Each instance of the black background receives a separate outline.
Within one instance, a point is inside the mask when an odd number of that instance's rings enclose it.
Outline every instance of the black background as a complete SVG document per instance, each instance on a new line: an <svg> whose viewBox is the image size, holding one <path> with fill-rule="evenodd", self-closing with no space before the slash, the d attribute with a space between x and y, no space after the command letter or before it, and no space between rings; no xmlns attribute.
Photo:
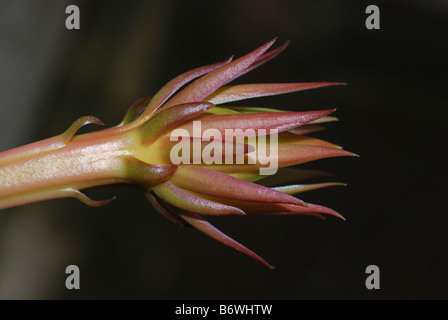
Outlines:
<svg viewBox="0 0 448 320"><path fill-rule="evenodd" d="M194 67L220 61L233 54L241 56L274 37L279 37L278 44L291 39L290 47L276 59L239 79L235 83L335 81L345 82L349 85L252 100L246 104L302 111L336 107L339 122L329 124L326 131L315 134L358 154L360 158L326 159L302 166L333 172L334 180L348 183L347 187L315 191L302 195L304 200L334 208L347 218L346 222L331 218L324 221L302 216L275 217L269 216L229 217L210 219L219 228L258 253L277 267L273 271L191 229L175 226L156 213L138 189L118 186L89 191L89 195L99 199L117 194L115 202L101 208L90 208L72 199L56 200L2 211L0 215L0 298L85 299L406 299L447 298L448 284L446 179L447 56L448 8L446 1L260 1L44 1L2 2L0 41L0 84L1 150L58 134L63 131L78 117L89 114L97 116L110 126L119 122L127 107L140 97L151 95L171 78ZM65 6L76 3L81 8L81 30L70 31L65 28ZM65 288L65 267L72 263L81 268L81 290L69 291ZM377 4L381 11L381 30L367 30L365 9L368 4ZM366 267L372 264L379 266L381 273L381 289L370 291L365 288Z"/></svg>

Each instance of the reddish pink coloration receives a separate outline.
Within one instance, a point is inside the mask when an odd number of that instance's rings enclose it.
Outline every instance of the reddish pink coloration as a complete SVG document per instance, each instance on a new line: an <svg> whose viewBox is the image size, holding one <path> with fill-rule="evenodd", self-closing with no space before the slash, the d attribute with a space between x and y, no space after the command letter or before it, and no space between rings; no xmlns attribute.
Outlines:
<svg viewBox="0 0 448 320"><path fill-rule="evenodd" d="M295 165L321 159L333 157L348 156L357 156L353 153L345 150L333 148L314 145L305 145L285 144L281 144L278 149L279 159L278 163L279 167L283 167Z"/></svg>
<svg viewBox="0 0 448 320"><path fill-rule="evenodd" d="M0 199L0 209L23 205L48 200L62 198L74 198L80 201L89 206L94 207L99 207L107 204L114 200L115 198L104 200L97 201L91 199L84 194L78 190L71 188L66 188L64 189L60 189L52 190L54 189L36 191L28 194L26 197L20 196L13 196L6 198ZM117 182L111 181L103 181L103 184L112 184ZM6 205L3 201L7 200ZM98 187L102 184L97 184Z"/></svg>
<svg viewBox="0 0 448 320"><path fill-rule="evenodd" d="M276 212L257 212L257 214L274 215L297 215L295 214L312 215L322 213L334 216L343 220L345 220L345 218L337 212L329 208L323 206L311 204L307 204L310 205L307 207L287 205L280 205L286 209L288 210Z"/></svg>
<svg viewBox="0 0 448 320"><path fill-rule="evenodd" d="M289 42L268 52L275 41L274 39L236 60L229 59L186 72L170 81L151 98L143 98L131 106L120 124L112 128L81 135L75 135L81 126L91 123L102 124L97 118L89 116L78 119L68 130L58 136L0 153L0 209L46 200L67 197L75 198L91 206L104 205L112 200L95 201L87 197L81 190L105 185L121 183L133 184L145 190L147 198L160 213L178 225L191 226L228 246L238 250L272 268L264 259L221 232L199 215L239 215L250 214L273 215L309 215L324 219L323 214L345 219L338 213L327 207L307 203L291 195L303 192L342 184L333 182L325 183L278 186L283 184L328 175L322 172L292 168L280 168L276 176L260 176L259 168L266 166L254 148L254 144L238 138L272 134L274 129L278 132L278 140L273 136L266 139L269 150L278 141L278 167L285 167L325 158L355 155L334 144L304 135L323 129L319 124L338 120L330 115L334 110L288 112L270 108L232 106L214 108L218 104L342 84L333 82L224 85L271 60L286 48ZM176 165L171 161L170 152L175 142L169 141L173 129L185 129L189 135L190 149L181 150L189 155L193 164L180 163ZM240 156L246 160L243 164L207 164L216 157L228 160L229 156L225 151L232 144L232 158ZM222 136L210 138L213 142L221 142L222 149L209 148L209 140L201 135L208 129L216 129ZM193 123L196 119L201 121L200 137L193 131ZM192 145L198 147L202 155L192 154ZM259 162L248 164L249 157L253 160L255 153ZM226 136L226 129L231 129L235 136ZM185 131L180 130L179 136L185 137Z"/></svg>
<svg viewBox="0 0 448 320"><path fill-rule="evenodd" d="M24 154L19 152L18 158L9 157L0 162L0 209L54 198L69 197L80 198L77 190L112 184L125 183L143 184L156 183L167 179L176 172L177 167L172 165L166 166L147 164L133 157L127 149L133 145L132 139L127 135L120 132L112 136L109 130L107 135L90 134L75 137L66 144L53 148L48 148L43 151L38 143L31 146L38 145L38 153L32 149Z"/></svg>
<svg viewBox="0 0 448 320"><path fill-rule="evenodd" d="M168 181L164 183L156 185L152 189L158 196L170 204L178 208L186 210L190 212L195 212L199 214L210 215L246 215L243 211L237 208L213 202L196 196L181 189Z"/></svg>
<svg viewBox="0 0 448 320"><path fill-rule="evenodd" d="M200 216L196 214L192 213L185 213L181 213L181 217L191 225L202 232L218 241L247 255L262 263L272 269L275 268L252 251L248 249L223 233L206 221Z"/></svg>
<svg viewBox="0 0 448 320"><path fill-rule="evenodd" d="M238 77L239 77L257 68L267 62L273 59L286 49L290 42L291 41L286 41L284 44L277 48L266 52L261 56L248 68L241 73Z"/></svg>
<svg viewBox="0 0 448 320"><path fill-rule="evenodd" d="M205 99L205 100L215 104L221 104L248 99L282 94L330 86L339 85L343 83L321 82L314 83L284 83L262 84L249 84L229 86L222 87Z"/></svg>
<svg viewBox="0 0 448 320"><path fill-rule="evenodd" d="M197 103L190 103L178 105L159 113L146 122L142 128L144 130L143 134L145 138L144 144L148 144L154 141L161 136L178 125L193 118L214 107L214 104L206 102L201 102Z"/></svg>
<svg viewBox="0 0 448 320"><path fill-rule="evenodd" d="M238 199L230 199L219 196L208 196L204 194L195 193L199 196L206 197L210 200L219 203L240 208L249 215L253 214L260 215L304 215L321 216L320 213L334 216L345 220L339 213L329 208L322 206L307 203L307 206L302 206L294 204L276 203L269 203L255 202Z"/></svg>
<svg viewBox="0 0 448 320"><path fill-rule="evenodd" d="M300 164L326 158L345 156L357 156L357 155L348 151L330 147L325 147L314 145L290 144L278 144L278 167L281 168ZM268 166L261 163L267 163L257 160L256 164L214 164L206 166L209 169L227 173L229 172L250 171Z"/></svg>
<svg viewBox="0 0 448 320"><path fill-rule="evenodd" d="M239 129L243 131L242 133L236 133L235 137L238 138L245 136L252 136L258 133L258 130L262 129L266 130L266 134L269 134L271 130L275 129L279 132L289 130L329 114L335 110L321 110L319 111L295 112L259 113L243 114L213 115L206 115L200 118L201 122L201 128L202 132L208 129L218 129L224 137L226 133L225 130L228 129L235 130ZM193 123L189 122L179 127L188 131L190 136L194 136L193 127Z"/></svg>
<svg viewBox="0 0 448 320"><path fill-rule="evenodd" d="M91 116L86 116L80 118L73 123L65 132L55 137L43 140L20 147L16 148L6 151L0 153L0 165L13 161L17 159L22 159L27 157L31 157L38 154L61 148L67 144L74 136L79 129L84 126L89 124L93 124L104 125L102 121L95 117Z"/></svg>
<svg viewBox="0 0 448 320"><path fill-rule="evenodd" d="M149 191L146 195L147 198L150 202L156 209L159 212L165 217L172 222L181 226L186 226L187 224L185 221L180 218L178 214L173 211L168 209L167 207L162 205Z"/></svg>
<svg viewBox="0 0 448 320"><path fill-rule="evenodd" d="M276 191L266 187L241 180L219 172L203 168L190 166L184 166L179 168L175 175L170 179L173 183L183 188L208 195L216 196L233 199L261 202L266 202L287 203L301 205L307 205L299 199L281 192Z"/></svg>
<svg viewBox="0 0 448 320"><path fill-rule="evenodd" d="M190 102L201 101L209 95L238 76L253 63L267 50L272 46L275 41L275 38L252 52L217 69L209 73L195 81L173 97L161 108L165 109L181 103Z"/></svg>
<svg viewBox="0 0 448 320"><path fill-rule="evenodd" d="M157 93L153 98L144 112L132 125L133 126L141 125L149 119L153 113L181 87L192 80L197 78L214 70L220 67L229 63L232 59L232 56L230 58L222 62L202 67L197 68L193 70L187 72L175 78L169 82L160 90ZM180 102L179 104L186 103L184 102ZM188 102L195 102L193 100Z"/></svg>

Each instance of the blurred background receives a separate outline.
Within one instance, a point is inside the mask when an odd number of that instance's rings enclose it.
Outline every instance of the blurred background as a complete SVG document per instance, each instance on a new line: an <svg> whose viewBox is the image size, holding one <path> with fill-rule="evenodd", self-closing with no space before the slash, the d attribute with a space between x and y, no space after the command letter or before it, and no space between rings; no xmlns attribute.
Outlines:
<svg viewBox="0 0 448 320"><path fill-rule="evenodd" d="M122 186L107 187L86 192L93 198L102 199L117 195L117 200L102 208L90 208L74 199L55 200L4 210L0 213L0 299L371 299L448 298L447 208L446 199L447 130L448 6L445 0L409 1L267 1L157 1L3 0L0 4L0 151L62 133L77 117L95 114L109 127L119 123L127 108L139 98L152 95L171 78L189 69L222 60L232 55L241 56L274 37L279 37L278 44L291 39L290 47L273 61L239 79L236 83L336 81L347 82L348 86L322 89L248 101L247 105L262 106L301 111L336 107L340 121L328 125L327 130L313 135L343 146L362 157L323 160L301 166L331 172L334 180L348 183L348 187L314 191L303 195L303 200L332 207L347 218L346 222L330 217L324 221L304 216L282 216L223 217L209 220L226 233L247 246L277 267L272 270L190 228L180 228L160 216L149 204L140 190ZM365 10L368 4L377 4L381 11L381 30L366 30ZM73 263L81 269L81 290L65 289L65 268ZM381 289L370 291L365 288L366 266L374 264L381 269ZM67 30L65 8L71 4L79 5L81 13L81 30Z"/></svg>

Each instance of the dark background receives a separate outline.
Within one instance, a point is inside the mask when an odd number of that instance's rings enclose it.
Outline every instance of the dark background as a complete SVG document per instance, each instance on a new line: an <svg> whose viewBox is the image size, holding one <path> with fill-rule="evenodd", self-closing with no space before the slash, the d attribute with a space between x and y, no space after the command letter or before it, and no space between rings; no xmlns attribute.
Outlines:
<svg viewBox="0 0 448 320"><path fill-rule="evenodd" d="M320 169L334 173L332 180L347 182L349 187L315 191L302 195L304 200L334 208L348 219L344 222L330 217L325 221L303 216L274 217L270 216L228 217L210 219L215 225L271 262L277 269L272 270L192 229L177 227L156 213L139 189L118 186L88 191L96 199L118 195L114 202L102 208L90 208L72 199L56 200L5 210L0 213L0 299L277 299L395 299L448 298L448 281L446 180L448 35L448 5L446 1L267 1L29 1L2 1L0 5L0 151L61 133L78 117L89 114L97 116L109 126L117 124L129 106L139 98L154 94L163 84L180 73L198 66L223 60L233 54L241 56L274 37L279 36L278 44L291 39L290 47L273 61L239 79L237 83L316 81L342 81L350 85L247 101L249 105L273 107L299 111L336 107L340 121L328 125L328 130L314 135L341 145L362 157L321 160L303 167ZM65 6L78 4L81 11L81 30L71 32L65 28ZM365 286L365 268L373 263L381 269L381 290L368 291ZM79 265L81 272L81 290L65 289L65 267L71 264ZM370 4L377 4L381 11L381 30L367 30L365 8Z"/></svg>

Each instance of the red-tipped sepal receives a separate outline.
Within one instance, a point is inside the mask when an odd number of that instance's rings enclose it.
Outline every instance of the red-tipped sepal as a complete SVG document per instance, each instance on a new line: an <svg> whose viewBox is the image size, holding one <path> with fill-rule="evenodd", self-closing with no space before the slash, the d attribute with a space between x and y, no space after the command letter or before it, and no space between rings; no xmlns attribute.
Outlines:
<svg viewBox="0 0 448 320"><path fill-rule="evenodd" d="M236 241L226 235L208 222L200 216L193 213L183 212L179 214L182 218L192 226L205 234L218 241L234 249L239 251L256 260L262 263L271 269L275 268L268 263L268 262L252 251Z"/></svg>
<svg viewBox="0 0 448 320"><path fill-rule="evenodd" d="M264 202L287 203L299 205L307 205L299 199L281 192L256 184L241 180L220 172L198 167L188 166L178 167L176 174L169 180L178 186L186 189L204 194L226 198L258 202Z"/></svg>
<svg viewBox="0 0 448 320"><path fill-rule="evenodd" d="M206 98L205 100L215 104L215 105L248 99L282 94L325 87L337 85L342 85L342 83L332 82L315 82L313 83L277 83L255 84L248 84L228 86L222 87Z"/></svg>
<svg viewBox="0 0 448 320"><path fill-rule="evenodd" d="M240 209L218 203L196 196L180 188L169 182L166 182L161 184L156 185L152 189L157 195L159 197L171 205L188 211L206 215L244 215L245 213Z"/></svg>
<svg viewBox="0 0 448 320"><path fill-rule="evenodd" d="M275 39L265 44L248 54L221 67L211 72L196 80L169 100L161 109L165 109L181 103L190 102L201 101L213 92L237 77L248 68L265 52L270 48L275 41Z"/></svg>

